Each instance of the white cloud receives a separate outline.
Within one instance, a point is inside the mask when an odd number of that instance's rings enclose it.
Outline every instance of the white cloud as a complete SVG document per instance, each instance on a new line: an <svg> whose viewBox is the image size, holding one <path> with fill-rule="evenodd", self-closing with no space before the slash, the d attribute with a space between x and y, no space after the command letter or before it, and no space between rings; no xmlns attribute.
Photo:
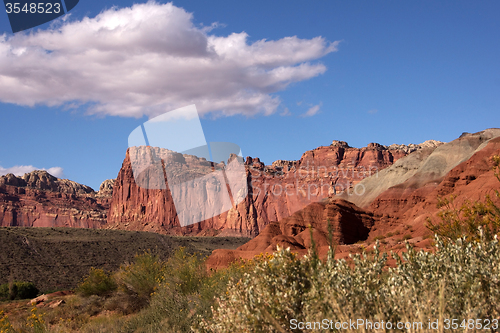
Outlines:
<svg viewBox="0 0 500 333"><path fill-rule="evenodd" d="M27 173L31 172L35 170L45 170L52 175L59 178L64 177L63 168L59 167L52 167L48 169L40 168L35 167L31 165L27 166L22 165L18 165L8 168L4 168L0 166L0 176L3 175L7 175L5 174L11 173L17 176L21 176Z"/></svg>
<svg viewBox="0 0 500 333"><path fill-rule="evenodd" d="M283 111L279 114L282 116L290 116L291 114L290 110L286 107L285 107Z"/></svg>
<svg viewBox="0 0 500 333"><path fill-rule="evenodd" d="M321 104L319 104L314 106L313 106L308 109L302 116L305 117L309 117L313 116L320 110Z"/></svg>
<svg viewBox="0 0 500 333"><path fill-rule="evenodd" d="M150 2L121 9L109 9L92 18L86 17L79 21L58 21L59 26L46 30L0 37L0 101L29 106L41 104L50 106L63 105L70 107L86 105L88 113L139 117L143 115L153 116L195 103L200 113L215 112L225 115L242 114L250 115L258 113L269 114L275 112L281 100L272 94L284 89L291 83L306 80L324 73L327 69L323 64L311 62L337 50L338 41L331 43L320 37L309 39L301 39L295 36L274 40L261 40L249 44L246 32L231 34L227 36L218 36L212 33L217 24L207 27L195 27L192 14L170 3L164 4Z"/></svg>

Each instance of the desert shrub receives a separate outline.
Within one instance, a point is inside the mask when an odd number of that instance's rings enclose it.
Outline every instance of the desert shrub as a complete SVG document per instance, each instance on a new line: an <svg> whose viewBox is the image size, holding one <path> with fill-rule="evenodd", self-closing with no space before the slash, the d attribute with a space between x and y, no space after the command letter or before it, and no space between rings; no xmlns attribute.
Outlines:
<svg viewBox="0 0 500 333"><path fill-rule="evenodd" d="M227 268L214 272L207 272L204 261L197 254L188 254L184 248L180 248L165 262L165 271L162 279L152 296L149 306L130 318L124 327L122 332L191 332L191 327L197 326L201 318L211 317L211 308L216 305L215 297L226 292L228 281L239 280L243 275L245 271L249 271L253 265L253 261L238 261Z"/></svg>
<svg viewBox="0 0 500 333"><path fill-rule="evenodd" d="M0 300L7 300L9 297L9 284L4 284L0 285Z"/></svg>
<svg viewBox="0 0 500 333"><path fill-rule="evenodd" d="M148 307L144 309L128 320L123 329L124 332L157 332L172 331L179 332L189 331L192 321L192 317L201 301L201 297L198 291L203 283L206 276L206 271L203 266L203 262L197 255L190 255L186 253L184 248L179 248L167 261L162 264L163 268L160 275L157 277L155 286L151 292L151 299Z"/></svg>
<svg viewBox="0 0 500 333"><path fill-rule="evenodd" d="M418 323L406 332L432 332L428 327L428 319L440 320L439 326L443 327L445 318L486 318L495 319L500 316L500 306L497 301L500 295L500 246L497 239L489 240L481 234L478 241L467 241L463 238L456 241L445 242L439 237L435 238L436 252L415 251L407 242L407 251L400 256L393 254L396 264L394 268L386 266L387 255L379 253L377 246L371 255L354 255L352 265L342 259L334 259L334 252L330 251L325 261L318 261L313 254L300 259L287 250L281 250L266 264L259 264L239 282L230 282L226 295L222 295L213 311L213 317L203 321L197 332L302 332L303 328L293 325L292 319L302 322L318 322L323 324L323 318L340 322L363 319L373 322ZM355 328L360 332L375 331L364 326ZM312 332L331 331L318 325ZM454 331L467 331L468 327L460 328Z"/></svg>
<svg viewBox="0 0 500 333"><path fill-rule="evenodd" d="M275 327L288 326L288 321L294 318L304 319L304 310L306 298L312 284L310 273L313 264L311 260L299 260L296 255L289 250L277 251L269 260L257 262L251 271L243 275L241 279L229 281L227 292L219 296L217 307L214 311L212 319L202 320L197 330L201 332L243 332L247 331L262 332L273 332Z"/></svg>
<svg viewBox="0 0 500 333"><path fill-rule="evenodd" d="M165 269L162 282L165 284L169 284L176 288L180 293L186 295L197 291L202 283L204 278L207 276L206 269L203 264L205 262L196 254L189 254L186 252L184 247L180 247L174 254L173 256L168 259L165 265Z"/></svg>
<svg viewBox="0 0 500 333"><path fill-rule="evenodd" d="M412 312L424 314L429 318L442 314L446 318L498 318L500 311L497 301L500 294L500 281L498 277L500 273L500 247L497 239L488 240L480 232L480 239L472 242L467 241L465 237L454 242L444 243L442 239L436 237L436 245L437 251L433 253L423 251L417 252L412 248L408 246L408 252L403 255L403 261L399 261L397 267L392 270L392 277L391 286L398 289L402 297L393 299L391 304L400 309L406 308L407 315Z"/></svg>
<svg viewBox="0 0 500 333"><path fill-rule="evenodd" d="M28 282L13 281L13 282L8 283L0 285L0 300L7 300L28 299L34 298L38 295L39 291L34 283Z"/></svg>
<svg viewBox="0 0 500 333"><path fill-rule="evenodd" d="M500 235L500 208L491 196L487 194L484 201L475 201L477 202L466 201L458 207L455 206L454 201L456 197L452 196L443 198L438 197L438 208L443 208L438 214L440 219L439 223L434 224L430 218L427 219L427 228L444 239L445 241L450 240L456 240L464 236L468 240L477 240L481 237L479 233L480 228L484 238L492 240L495 235ZM500 182L500 156L493 156L492 159L494 165L495 175ZM494 197L500 198L500 191L494 190Z"/></svg>
<svg viewBox="0 0 500 333"><path fill-rule="evenodd" d="M164 277L165 269L165 263L159 259L158 255L154 255L150 252L146 252L140 255L136 255L133 263L126 264L121 266L114 276L123 300L125 308L127 312L134 312L148 305L151 297L158 286Z"/></svg>
<svg viewBox="0 0 500 333"><path fill-rule="evenodd" d="M107 296L111 294L117 287L116 283L111 275L103 270L104 269L91 268L88 276L84 278L83 282L79 284L76 291L81 295L88 297L93 295L102 296Z"/></svg>
<svg viewBox="0 0 500 333"><path fill-rule="evenodd" d="M438 207L443 208L438 214L441 222L435 225L429 217L427 226L432 232L446 239L456 240L464 236L469 240L475 240L479 239L479 227L483 230L485 237L490 240L496 235L500 234L500 209L488 195L483 203L479 201L475 202L466 201L458 208L454 206L454 196L438 199ZM498 191L494 195L500 198Z"/></svg>

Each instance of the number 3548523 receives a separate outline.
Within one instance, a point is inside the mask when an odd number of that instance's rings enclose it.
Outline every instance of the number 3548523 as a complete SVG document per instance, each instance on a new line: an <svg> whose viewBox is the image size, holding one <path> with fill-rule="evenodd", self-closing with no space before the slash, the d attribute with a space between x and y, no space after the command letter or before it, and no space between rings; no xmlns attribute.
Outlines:
<svg viewBox="0 0 500 333"><path fill-rule="evenodd" d="M26 3L22 6L22 4L18 3L6 3L6 11L8 14L12 13L16 14L21 12L34 14L36 13L41 14L45 13L50 14L54 13L57 14L61 12L61 3Z"/></svg>

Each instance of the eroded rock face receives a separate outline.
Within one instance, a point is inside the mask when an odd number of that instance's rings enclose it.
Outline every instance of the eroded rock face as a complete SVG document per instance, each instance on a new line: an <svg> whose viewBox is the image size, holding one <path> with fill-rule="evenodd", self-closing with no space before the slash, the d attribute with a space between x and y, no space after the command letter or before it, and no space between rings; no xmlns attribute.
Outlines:
<svg viewBox="0 0 500 333"><path fill-rule="evenodd" d="M98 193L98 195L103 196L112 196L113 188L115 180L116 179L108 179L101 183Z"/></svg>
<svg viewBox="0 0 500 333"><path fill-rule="evenodd" d="M406 152L407 153L411 153L411 152L426 148L435 148L445 143L440 141L434 140L428 140L420 144L415 144L403 145L393 144L389 146L383 146L388 149L395 150L402 150Z"/></svg>
<svg viewBox="0 0 500 333"><path fill-rule="evenodd" d="M477 147L471 156L452 168L443 177L435 177L431 175L439 175L438 171L434 173L427 172L424 178L418 173L404 182L388 189L378 196L367 208L372 211L392 217L413 227L421 232L425 231L425 222L428 217L433 218L435 222L440 220L436 215L439 210L437 206L438 197L444 197L455 196L454 203L457 208L466 201L484 200L487 194L494 197L494 190L500 188L500 184L494 175L492 155L500 155L500 136L487 141L484 137L479 140L471 134L458 139L458 143L465 144L472 148ZM442 163L442 167L450 167ZM496 134L500 135L500 131Z"/></svg>
<svg viewBox="0 0 500 333"><path fill-rule="evenodd" d="M321 203L315 203L278 222L272 222L256 237L246 244L235 250L215 250L206 263L209 268L225 267L238 258L249 259L262 252L274 252L277 246L290 247L293 251L303 255L310 247L310 233L305 234L304 221L308 221L313 228L313 236L317 244L320 255L325 255L328 247L326 235L327 221L333 224L334 231L334 242L339 245L335 256L344 257L349 253L362 251L354 242L363 241L364 248L374 245L375 239L381 239L381 251L400 253L405 247L404 240L408 241L418 249L428 249L432 248L431 234L426 225L428 217L439 223L437 202L439 197L455 196L456 207L467 201L484 201L486 194L494 198L494 190L500 189L500 185L494 171L492 156L500 154L500 129L489 129L475 134L464 134L458 139L446 144L432 145L425 145L381 172L378 178L374 176L358 183L367 187L369 199L353 196L351 200L365 203L365 209L360 208L353 203L338 199L342 196L333 196Z"/></svg>
<svg viewBox="0 0 500 333"><path fill-rule="evenodd" d="M298 161L276 161L268 167L257 158L247 157L245 163L248 194L240 204L219 215L185 227L180 226L172 198L168 189L151 190L139 187L134 179L129 149L114 186L113 197L108 217L108 228L152 231L166 234L201 235L208 233L229 236L240 236L253 237L259 234L270 222L282 220L313 202L321 201L333 193L339 193L348 189L361 180L391 165L397 160L407 154L404 150L392 149L376 144L363 148L353 148L343 141L308 151ZM176 163L189 165L193 170L197 170L196 165L205 161L198 161L188 155L180 156ZM185 170L180 164L178 170ZM203 202L201 196L199 202Z"/></svg>
<svg viewBox="0 0 500 333"><path fill-rule="evenodd" d="M65 179L59 179L44 171L36 170L21 177L10 174L0 177L0 226L65 227L100 228L107 223L107 210L110 204L111 194L98 195L90 187Z"/></svg>
<svg viewBox="0 0 500 333"><path fill-rule="evenodd" d="M218 249L207 260L207 267L215 269L226 266L238 258L250 259L261 253L273 253L278 247L290 249L300 254L306 254L311 247L311 234L314 239L316 248L324 252L331 242L338 245L352 244L357 242L366 240L372 227L378 219L374 214L358 207L351 203L341 199L329 198L320 202L311 203L303 209L278 222L272 222L256 237L235 250ZM330 223L330 231L328 225Z"/></svg>
<svg viewBox="0 0 500 333"><path fill-rule="evenodd" d="M363 195L346 196L344 193L341 197L356 204L360 207L367 208L376 200L377 207L388 206L381 210L385 212L396 211L403 207L396 201L400 199L377 198L383 194L398 198L404 197L410 192L419 189L419 196L424 195L422 191L424 187L428 190L438 185L446 174L459 164L469 159L478 151L484 148L491 139L500 136L500 129L493 128L472 134L463 135L459 138L450 142L437 144L431 140L421 144L421 148L405 157L400 159L391 166L379 172L376 176L364 179L357 185L365 191ZM419 199L415 198L408 201L413 204Z"/></svg>

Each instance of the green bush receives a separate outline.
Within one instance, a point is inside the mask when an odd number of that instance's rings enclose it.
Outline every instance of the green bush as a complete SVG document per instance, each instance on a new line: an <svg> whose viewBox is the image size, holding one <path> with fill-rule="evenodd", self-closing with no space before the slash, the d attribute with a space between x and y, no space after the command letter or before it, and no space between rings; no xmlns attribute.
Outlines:
<svg viewBox="0 0 500 333"><path fill-rule="evenodd" d="M203 260L197 254L187 254L184 248L180 248L165 263L165 269L161 280L151 298L149 306L130 318L123 329L124 332L190 332L192 326L197 326L200 320L211 316L211 307L216 305L216 299L220 294L224 294L227 288L228 281L232 279L239 280L248 269L252 266L252 262L238 262L225 269L214 272L207 271Z"/></svg>
<svg viewBox="0 0 500 333"><path fill-rule="evenodd" d="M100 296L109 296L117 287L116 283L111 275L102 269L91 268L88 276L84 279L82 283L78 285L76 292L80 294L80 295L88 297L93 295Z"/></svg>
<svg viewBox="0 0 500 333"><path fill-rule="evenodd" d="M9 284L4 284L0 285L0 300L5 300L9 299Z"/></svg>
<svg viewBox="0 0 500 333"><path fill-rule="evenodd" d="M147 306L154 292L164 277L165 269L165 262L161 261L157 255L154 255L150 252L146 252L140 255L136 255L133 263L122 265L118 271L114 276L120 293L124 302L123 307L124 312L134 312Z"/></svg>
<svg viewBox="0 0 500 333"><path fill-rule="evenodd" d="M36 287L34 283L26 282L15 281L13 282L0 285L0 300L11 300L26 299L30 299L34 298L38 295L39 291Z"/></svg>

